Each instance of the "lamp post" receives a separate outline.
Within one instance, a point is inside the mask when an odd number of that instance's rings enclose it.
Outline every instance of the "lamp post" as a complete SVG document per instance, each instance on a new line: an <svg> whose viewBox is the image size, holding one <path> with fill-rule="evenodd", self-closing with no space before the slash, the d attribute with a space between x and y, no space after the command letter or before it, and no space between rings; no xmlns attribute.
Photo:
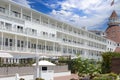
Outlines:
<svg viewBox="0 0 120 80"><path fill-rule="evenodd" d="M39 78L39 54L36 53L36 78Z"/></svg>

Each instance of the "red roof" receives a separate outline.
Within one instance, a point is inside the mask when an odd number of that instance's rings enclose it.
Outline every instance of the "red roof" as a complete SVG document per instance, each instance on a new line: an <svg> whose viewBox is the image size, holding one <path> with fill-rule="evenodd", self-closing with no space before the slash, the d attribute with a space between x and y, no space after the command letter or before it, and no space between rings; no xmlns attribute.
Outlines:
<svg viewBox="0 0 120 80"><path fill-rule="evenodd" d="M118 16L115 10L114 10L111 15L110 18L113 18L118 17Z"/></svg>

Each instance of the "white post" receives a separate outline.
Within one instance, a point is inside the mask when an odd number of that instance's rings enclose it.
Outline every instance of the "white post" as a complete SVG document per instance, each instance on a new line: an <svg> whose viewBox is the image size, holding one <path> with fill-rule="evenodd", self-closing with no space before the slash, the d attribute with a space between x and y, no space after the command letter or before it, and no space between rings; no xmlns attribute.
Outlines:
<svg viewBox="0 0 120 80"><path fill-rule="evenodd" d="M17 35L15 33L15 51L17 51Z"/></svg>
<svg viewBox="0 0 120 80"><path fill-rule="evenodd" d="M38 39L36 39L36 52L38 52Z"/></svg>
<svg viewBox="0 0 120 80"><path fill-rule="evenodd" d="M31 21L32 23L32 18L33 14L32 16L32 10L31 13Z"/></svg>
<svg viewBox="0 0 120 80"><path fill-rule="evenodd" d="M11 15L11 4L9 2L9 8L8 15Z"/></svg>
<svg viewBox="0 0 120 80"><path fill-rule="evenodd" d="M45 42L45 54L46 52L46 40Z"/></svg>
<svg viewBox="0 0 120 80"><path fill-rule="evenodd" d="M36 77L34 78L39 78L40 77L39 66L39 56L37 52L36 54L36 76L35 74Z"/></svg>
<svg viewBox="0 0 120 80"><path fill-rule="evenodd" d="M39 16L39 22L41 25L41 16Z"/></svg>
<svg viewBox="0 0 120 80"><path fill-rule="evenodd" d="M69 55L68 49L68 45L67 48L67 54Z"/></svg>
<svg viewBox="0 0 120 80"><path fill-rule="evenodd" d="M27 38L27 42L26 40L27 43L26 50L28 53L28 35Z"/></svg>
<svg viewBox="0 0 120 80"><path fill-rule="evenodd" d="M84 49L84 58L85 58L89 57L87 55L87 50Z"/></svg>
<svg viewBox="0 0 120 80"><path fill-rule="evenodd" d="M57 22L55 22L55 27L57 30Z"/></svg>
<svg viewBox="0 0 120 80"><path fill-rule="evenodd" d="M56 53L55 48L55 41L53 44L53 48L54 54Z"/></svg>
<svg viewBox="0 0 120 80"><path fill-rule="evenodd" d="M3 39L4 41L3 36L3 31L1 35L2 35L2 42L1 40L2 44L1 42L2 47L1 45L1 50L3 50Z"/></svg>
<svg viewBox="0 0 120 80"><path fill-rule="evenodd" d="M23 15L23 11L21 7L21 16L20 14L21 18L22 20Z"/></svg>
<svg viewBox="0 0 120 80"><path fill-rule="evenodd" d="M62 23L62 32L64 29L64 23Z"/></svg>
<svg viewBox="0 0 120 80"><path fill-rule="evenodd" d="M18 73L16 73L15 78L15 80L19 80L20 78Z"/></svg>
<svg viewBox="0 0 120 80"><path fill-rule="evenodd" d="M50 25L50 19L48 17L48 27L52 27Z"/></svg>
<svg viewBox="0 0 120 80"><path fill-rule="evenodd" d="M61 43L61 54L63 54L63 45ZM63 41L63 33L62 35L62 43Z"/></svg>
<svg viewBox="0 0 120 80"><path fill-rule="evenodd" d="M36 45L36 76L35 74L36 78L39 78L40 77L39 66L39 55L37 51L38 40L37 38Z"/></svg>

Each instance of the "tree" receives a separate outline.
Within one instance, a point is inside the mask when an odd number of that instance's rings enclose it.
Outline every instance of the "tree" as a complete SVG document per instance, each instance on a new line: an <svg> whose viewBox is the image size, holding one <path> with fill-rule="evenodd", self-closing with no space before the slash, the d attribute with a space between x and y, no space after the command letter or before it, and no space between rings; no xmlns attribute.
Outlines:
<svg viewBox="0 0 120 80"><path fill-rule="evenodd" d="M71 60L71 71L74 73L78 73L79 75L82 74L87 74L100 73L101 71L101 65L96 63L95 61L87 59L81 59L79 56L78 58Z"/></svg>

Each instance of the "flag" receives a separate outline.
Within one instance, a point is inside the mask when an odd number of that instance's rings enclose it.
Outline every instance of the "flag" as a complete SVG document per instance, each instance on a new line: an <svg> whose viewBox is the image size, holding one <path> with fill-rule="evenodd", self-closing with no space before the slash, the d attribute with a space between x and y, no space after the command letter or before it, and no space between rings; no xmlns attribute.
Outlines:
<svg viewBox="0 0 120 80"><path fill-rule="evenodd" d="M114 0L111 2L111 6L115 5L114 4Z"/></svg>

